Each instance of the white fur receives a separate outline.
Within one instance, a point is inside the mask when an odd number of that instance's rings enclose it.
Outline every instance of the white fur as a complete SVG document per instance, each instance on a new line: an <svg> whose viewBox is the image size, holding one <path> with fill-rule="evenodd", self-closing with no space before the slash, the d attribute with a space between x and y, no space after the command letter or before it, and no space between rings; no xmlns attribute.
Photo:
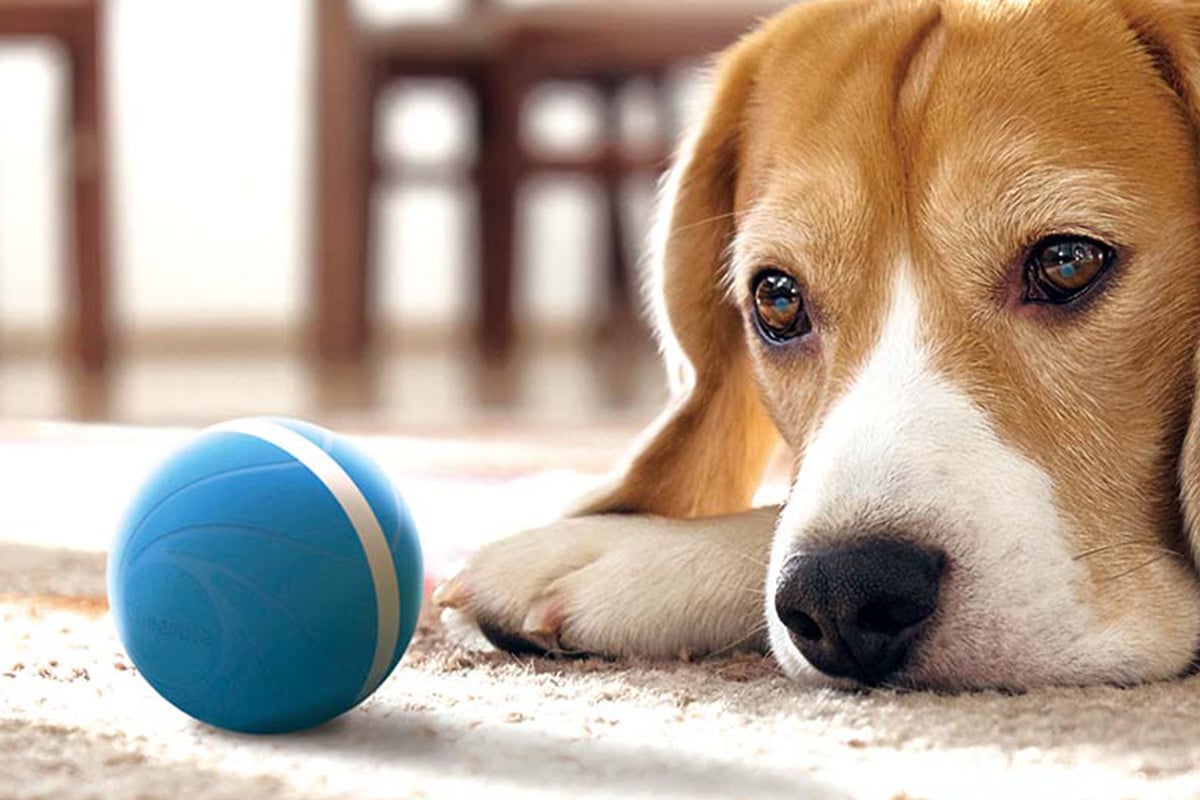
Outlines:
<svg viewBox="0 0 1200 800"><path fill-rule="evenodd" d="M934 622L904 678L922 685L956 687L992 685L1029 686L1055 681L1086 682L1132 678L1138 673L1134 631L1120 630L1096 618L1087 601L1088 584L1082 566L1072 560L1066 536L1068 524L1056 506L1052 482L1042 469L998 438L984 411L954 386L952 376L938 375L931 367L927 343L922 340L920 302L910 276L900 270L880 338L848 392L833 407L808 444L790 496L777 525L766 589L766 609L773 653L790 675L810 670L775 613L773 595L782 563L796 549L866 533L902 532L915 541L943 549L950 558Z"/></svg>
<svg viewBox="0 0 1200 800"><path fill-rule="evenodd" d="M673 213L685 173L692 163L700 132L698 127L690 130L679 142L673 162L661 179L654 221L649 234L649 256L642 274L642 292L665 365L670 392L673 397L684 396L695 383L695 370L684 354L671 323L667 307L668 289L664 286L665 274L663 267L673 229ZM668 408L660 422L664 424L672 409ZM704 219L684 224L704 224Z"/></svg>

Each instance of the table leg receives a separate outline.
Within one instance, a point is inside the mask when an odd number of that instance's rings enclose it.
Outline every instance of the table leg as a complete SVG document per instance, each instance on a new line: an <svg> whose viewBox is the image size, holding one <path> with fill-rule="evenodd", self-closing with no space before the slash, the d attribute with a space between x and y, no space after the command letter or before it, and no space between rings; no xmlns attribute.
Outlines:
<svg viewBox="0 0 1200 800"><path fill-rule="evenodd" d="M518 76L496 67L477 82L480 161L478 171L478 245L477 262L479 266L477 319L475 330L477 348L486 361L502 362L510 355L515 337L514 307L518 214L518 192L524 170L520 133L520 117L524 91Z"/></svg>
<svg viewBox="0 0 1200 800"><path fill-rule="evenodd" d="M69 168L72 211L74 272L72 329L69 337L71 356L87 371L99 371L106 366L109 354L108 294L109 290L109 243L107 235L107 142L105 136L103 62L103 22L100 6L94 6L80 21L73 35L67 42L69 65L71 147Z"/></svg>
<svg viewBox="0 0 1200 800"><path fill-rule="evenodd" d="M374 110L376 101L349 0L320 0L317 5L317 116L315 133L317 142L314 289L315 342L318 355L324 361L360 363L365 357L369 341L368 275L370 270L371 212L373 188Z"/></svg>

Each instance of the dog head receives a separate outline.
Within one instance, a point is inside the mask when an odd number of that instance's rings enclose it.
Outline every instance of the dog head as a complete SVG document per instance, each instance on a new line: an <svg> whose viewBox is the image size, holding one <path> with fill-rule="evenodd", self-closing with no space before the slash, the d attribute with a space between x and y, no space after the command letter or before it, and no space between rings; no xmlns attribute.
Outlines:
<svg viewBox="0 0 1200 800"><path fill-rule="evenodd" d="M1200 423L1192 409L1200 315L1200 174L1196 155L1200 103L1200 8L1153 0L895 0L829 0L794 6L726 53L707 115L685 145L666 187L664 220L650 286L676 399L647 436L616 488L596 507L689 517L745 509L780 437L796 456L795 481L778 522L765 591L773 654L791 675L816 669L857 680L952 688L1150 680L1176 675L1190 666L1200 640L1200 586L1194 566L1200 498Z"/></svg>

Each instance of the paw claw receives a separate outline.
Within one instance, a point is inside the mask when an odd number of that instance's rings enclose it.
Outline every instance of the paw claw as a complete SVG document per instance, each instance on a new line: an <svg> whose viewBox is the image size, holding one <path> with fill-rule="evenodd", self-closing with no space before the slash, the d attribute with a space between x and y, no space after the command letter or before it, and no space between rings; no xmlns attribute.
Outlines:
<svg viewBox="0 0 1200 800"><path fill-rule="evenodd" d="M533 602L522 624L522 634L542 637L555 635L560 630L563 619L563 615L560 603L556 600L549 598L540 598Z"/></svg>
<svg viewBox="0 0 1200 800"><path fill-rule="evenodd" d="M471 593L462 574L460 574L448 580L437 586L432 595L432 602L441 608L462 609L469 605L471 598Z"/></svg>

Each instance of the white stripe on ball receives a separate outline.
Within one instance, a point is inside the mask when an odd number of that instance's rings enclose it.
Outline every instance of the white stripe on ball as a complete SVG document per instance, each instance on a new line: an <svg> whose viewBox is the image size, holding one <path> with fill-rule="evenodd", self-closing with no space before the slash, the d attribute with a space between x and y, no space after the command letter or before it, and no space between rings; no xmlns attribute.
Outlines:
<svg viewBox="0 0 1200 800"><path fill-rule="evenodd" d="M400 605L399 589L392 555L380 523L366 498L349 474L327 453L304 436L281 424L265 419L242 419L219 424L208 430L239 433L260 439L291 455L321 481L346 513L365 551L375 590L378 624L376 648L367 678L356 700L360 702L377 689L385 677L392 660L399 635Z"/></svg>

